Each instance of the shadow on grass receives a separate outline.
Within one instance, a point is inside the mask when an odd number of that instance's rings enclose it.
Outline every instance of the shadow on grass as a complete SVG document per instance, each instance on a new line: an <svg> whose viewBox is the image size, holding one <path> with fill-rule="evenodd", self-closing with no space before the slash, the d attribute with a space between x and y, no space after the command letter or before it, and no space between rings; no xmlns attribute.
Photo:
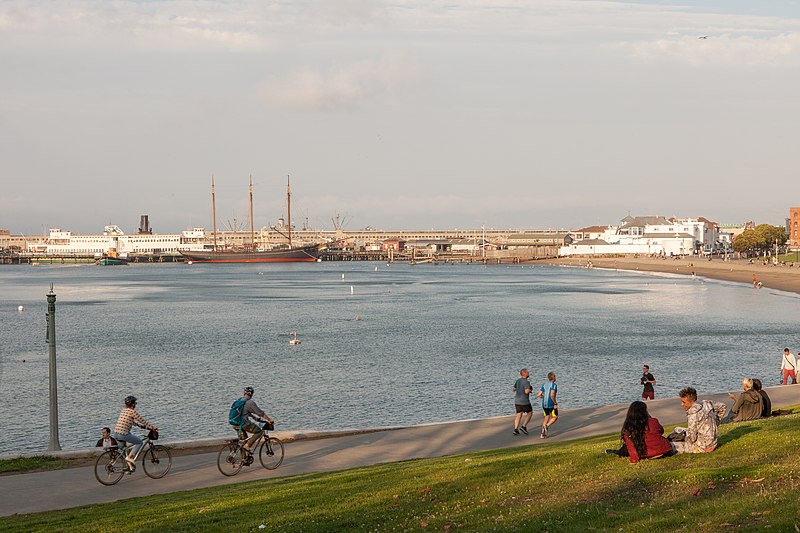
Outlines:
<svg viewBox="0 0 800 533"><path fill-rule="evenodd" d="M744 422L740 422L724 426L729 430L720 435L718 439L718 448L719 448L751 433L760 431L761 427Z"/></svg>

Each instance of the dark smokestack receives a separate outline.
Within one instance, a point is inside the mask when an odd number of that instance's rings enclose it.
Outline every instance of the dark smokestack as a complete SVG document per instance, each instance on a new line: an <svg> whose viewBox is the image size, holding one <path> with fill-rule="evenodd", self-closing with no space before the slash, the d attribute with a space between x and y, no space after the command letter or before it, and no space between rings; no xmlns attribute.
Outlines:
<svg viewBox="0 0 800 533"><path fill-rule="evenodd" d="M144 214L146 215L141 215L140 220L139 234L152 234L152 230L149 225L148 215Z"/></svg>

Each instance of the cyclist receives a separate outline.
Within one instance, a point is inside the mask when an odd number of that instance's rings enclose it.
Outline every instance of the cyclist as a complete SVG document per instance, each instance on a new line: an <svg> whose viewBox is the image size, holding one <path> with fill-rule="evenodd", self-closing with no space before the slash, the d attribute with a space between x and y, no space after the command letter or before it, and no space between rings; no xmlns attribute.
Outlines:
<svg viewBox="0 0 800 533"><path fill-rule="evenodd" d="M142 418L135 409L137 402L136 396L127 396L124 401L125 406L121 411L117 422L114 429L113 437L118 441L125 441L121 444L124 446L124 442L134 444L125 458L128 463L133 463L137 453L143 444L142 439L136 435L130 432L132 426L155 430L159 429Z"/></svg>
<svg viewBox="0 0 800 533"><path fill-rule="evenodd" d="M271 424L275 422L262 410L258 406L252 398L255 390L249 386L244 388L243 399L246 398L242 411L242 422L241 426L234 426L239 437L243 439L247 437L246 432L251 434L242 448L248 453L252 453L252 448L261 436L263 432L261 428L250 420L251 417L257 420L259 416Z"/></svg>

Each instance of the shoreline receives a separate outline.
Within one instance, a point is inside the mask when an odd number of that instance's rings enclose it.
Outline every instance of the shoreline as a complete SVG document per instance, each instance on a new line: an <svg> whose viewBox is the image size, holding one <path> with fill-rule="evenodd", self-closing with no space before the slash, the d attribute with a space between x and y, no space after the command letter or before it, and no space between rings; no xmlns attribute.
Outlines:
<svg viewBox="0 0 800 533"><path fill-rule="evenodd" d="M763 288L773 289L800 294L800 262L793 266L783 265L773 266L772 264L764 265L760 262L749 263L747 259L740 259L724 261L719 259L709 260L699 257L689 257L674 259L668 258L664 259L647 257L586 257L566 257L542 260L537 262L558 266L585 267L590 260L594 268L665 273L689 276L694 272L696 276L712 279L753 285L753 275L763 284Z"/></svg>

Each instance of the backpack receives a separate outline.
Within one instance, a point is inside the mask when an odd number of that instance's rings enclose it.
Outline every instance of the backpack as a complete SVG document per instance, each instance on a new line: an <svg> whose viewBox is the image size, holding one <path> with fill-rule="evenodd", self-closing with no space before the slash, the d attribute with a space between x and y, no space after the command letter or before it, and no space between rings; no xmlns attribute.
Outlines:
<svg viewBox="0 0 800 533"><path fill-rule="evenodd" d="M231 425L240 426L244 423L244 418L243 413L245 404L249 399L245 397L241 397L233 402L230 409L229 416L229 422Z"/></svg>

